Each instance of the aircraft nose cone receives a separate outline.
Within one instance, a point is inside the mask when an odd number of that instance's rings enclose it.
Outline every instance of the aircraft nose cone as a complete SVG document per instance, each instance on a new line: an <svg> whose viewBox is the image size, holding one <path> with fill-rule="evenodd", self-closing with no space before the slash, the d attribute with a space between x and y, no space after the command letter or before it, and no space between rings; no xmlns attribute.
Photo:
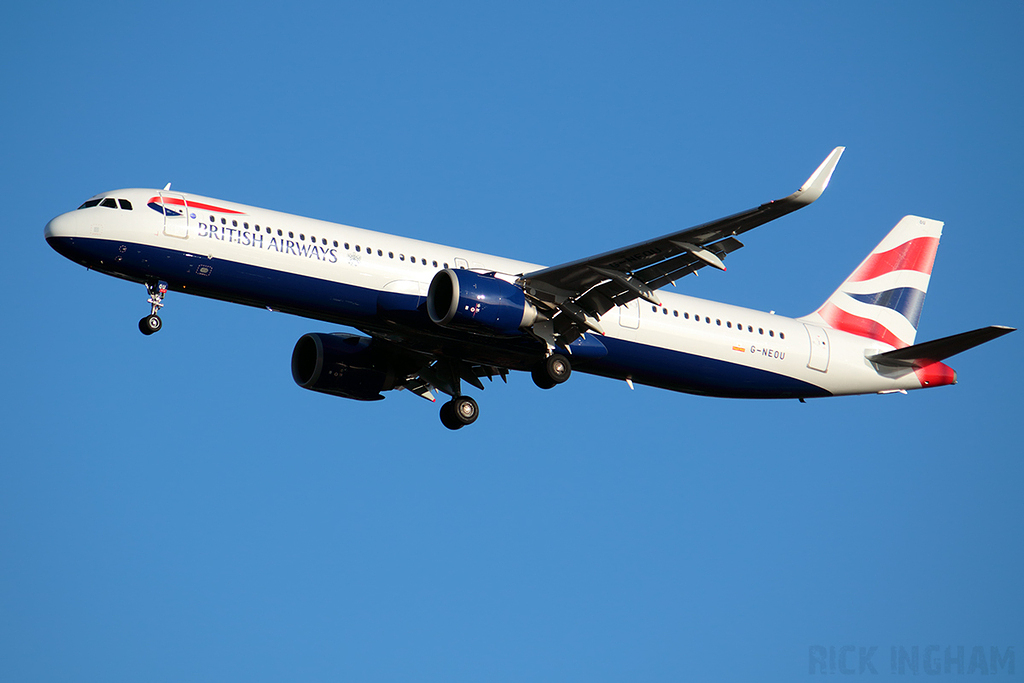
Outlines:
<svg viewBox="0 0 1024 683"><path fill-rule="evenodd" d="M49 221L44 228L44 237L49 242L56 238L69 237L74 237L76 234L74 223L69 214L66 213L58 216Z"/></svg>

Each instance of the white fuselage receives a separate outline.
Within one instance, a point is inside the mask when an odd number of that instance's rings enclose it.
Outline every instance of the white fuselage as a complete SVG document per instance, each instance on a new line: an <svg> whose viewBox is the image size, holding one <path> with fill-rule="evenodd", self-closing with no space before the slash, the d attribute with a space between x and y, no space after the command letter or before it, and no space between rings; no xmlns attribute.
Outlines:
<svg viewBox="0 0 1024 683"><path fill-rule="evenodd" d="M130 201L132 209L97 206L69 212L50 221L45 235L58 251L88 267L131 280L163 279L172 289L254 305L386 333L389 324L381 320L377 299L383 292L423 299L433 276L444 267L477 269L515 276L541 269L540 265L184 193L130 188L101 195ZM610 355L579 370L694 393L732 396L795 397L885 392L922 388L913 369L878 368L865 357L894 348L881 342L781 316L659 290L660 307L638 300L609 311L601 321ZM181 216L167 215L149 206L152 197L180 200ZM423 333L441 332L427 319L422 321ZM773 377L782 383L772 391Z"/></svg>

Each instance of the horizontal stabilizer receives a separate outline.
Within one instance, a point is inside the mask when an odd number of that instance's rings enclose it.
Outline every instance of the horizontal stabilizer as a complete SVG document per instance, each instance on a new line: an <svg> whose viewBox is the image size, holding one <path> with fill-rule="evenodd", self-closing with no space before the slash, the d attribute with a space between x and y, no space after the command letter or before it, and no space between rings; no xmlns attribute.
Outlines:
<svg viewBox="0 0 1024 683"><path fill-rule="evenodd" d="M1000 326L990 326L975 330L874 355L867 357L869 361L881 365L903 367L922 367L945 359L1014 331L1015 328Z"/></svg>

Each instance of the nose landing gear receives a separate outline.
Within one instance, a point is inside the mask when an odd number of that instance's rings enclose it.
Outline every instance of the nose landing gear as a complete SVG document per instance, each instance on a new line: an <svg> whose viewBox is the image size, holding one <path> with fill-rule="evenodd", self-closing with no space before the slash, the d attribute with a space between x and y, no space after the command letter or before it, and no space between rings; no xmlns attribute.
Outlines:
<svg viewBox="0 0 1024 683"><path fill-rule="evenodd" d="M149 297L148 301L151 305L151 313L147 316L143 317L139 322L139 329L145 335L151 335L158 331L162 328L162 320L157 314L159 310L163 307L163 299L167 291L167 283L160 280L157 284L147 283L146 286Z"/></svg>

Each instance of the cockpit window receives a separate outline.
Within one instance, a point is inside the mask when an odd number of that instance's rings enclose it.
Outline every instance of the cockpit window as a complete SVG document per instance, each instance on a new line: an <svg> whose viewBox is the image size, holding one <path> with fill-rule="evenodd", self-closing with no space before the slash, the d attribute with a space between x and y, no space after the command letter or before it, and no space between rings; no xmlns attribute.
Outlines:
<svg viewBox="0 0 1024 683"><path fill-rule="evenodd" d="M99 206L110 208L133 211L131 201L124 199L117 199L110 197L86 200L78 209L84 209Z"/></svg>

